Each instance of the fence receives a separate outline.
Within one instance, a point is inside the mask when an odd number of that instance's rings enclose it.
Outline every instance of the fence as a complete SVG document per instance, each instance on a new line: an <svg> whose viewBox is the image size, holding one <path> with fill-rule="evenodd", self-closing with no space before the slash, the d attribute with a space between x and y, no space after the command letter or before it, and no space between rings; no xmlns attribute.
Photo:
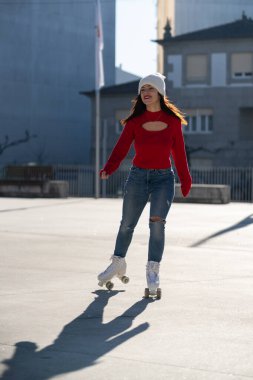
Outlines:
<svg viewBox="0 0 253 380"><path fill-rule="evenodd" d="M93 197L95 193L94 186L94 168L91 166L74 166L58 165L54 167L54 180L64 180L69 182L69 192L70 196L77 197Z"/></svg>
<svg viewBox="0 0 253 380"><path fill-rule="evenodd" d="M215 168L191 169L191 174L193 179L193 183L210 184L225 184L230 186L231 190L231 200L241 202L253 202L253 167L249 168L238 168L229 167L225 168ZM57 165L53 167L54 169L54 180L65 180L69 182L70 196L75 197L93 197L95 193L94 184L94 167L90 166L75 166ZM102 197L107 197L112 198L121 197L123 192L123 186L128 173L128 169L121 169L116 172L106 181L101 181L101 186L100 193ZM0 167L0 178L4 178L5 172L3 167Z"/></svg>
<svg viewBox="0 0 253 380"><path fill-rule="evenodd" d="M193 183L210 184L222 184L229 185L231 189L231 201L249 202L253 202L253 168L238 168L228 167L226 168L215 168L191 169L191 174L193 179ZM55 166L54 169L55 175L55 179L63 179L69 181L70 187L70 195L73 196L90 197L94 196L94 168L90 166ZM128 174L128 170L121 169L116 172L106 181L101 181L101 186L100 193L102 197L108 197L113 198L122 196L124 182Z"/></svg>
<svg viewBox="0 0 253 380"><path fill-rule="evenodd" d="M231 201L253 202L253 168L235 168L229 167L227 168L221 168L199 169L192 169L191 173L194 183L209 184L220 184L229 185L231 189Z"/></svg>

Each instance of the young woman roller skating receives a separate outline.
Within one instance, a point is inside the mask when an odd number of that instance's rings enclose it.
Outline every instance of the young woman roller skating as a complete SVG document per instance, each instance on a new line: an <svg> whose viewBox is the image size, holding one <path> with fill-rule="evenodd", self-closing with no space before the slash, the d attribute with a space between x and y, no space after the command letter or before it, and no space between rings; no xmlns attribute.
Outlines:
<svg viewBox="0 0 253 380"><path fill-rule="evenodd" d="M124 128L108 160L100 174L102 180L106 180L118 167L129 151L130 147L134 142L135 155L132 166L125 184L124 191L122 217L116 241L112 262L105 271L98 275L99 285L112 289L113 284L110 280L115 276L119 277L126 284L129 280L126 274L126 264L125 257L132 239L133 233L142 212L148 201L150 200L150 215L149 224L150 232L148 250L148 258L146 269L147 289L146 287L144 297L154 296L161 298L161 290L159 286L159 268L164 249L165 229L166 218L174 197L174 175L171 163L170 156L172 155L181 184L181 189L183 196L187 196L190 190L192 182L187 162L181 124L187 124L180 110L166 98L165 77L158 73L146 76L139 81L138 95L135 99L132 108L128 117L122 121Z"/></svg>

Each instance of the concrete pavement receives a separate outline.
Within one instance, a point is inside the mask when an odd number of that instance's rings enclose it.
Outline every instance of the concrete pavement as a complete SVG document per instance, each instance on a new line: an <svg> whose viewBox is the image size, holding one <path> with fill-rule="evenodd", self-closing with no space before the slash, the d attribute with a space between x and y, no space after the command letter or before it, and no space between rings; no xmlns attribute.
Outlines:
<svg viewBox="0 0 253 380"><path fill-rule="evenodd" d="M4 380L41 380L52 379L65 380L122 379L217 380L238 380L253 379L253 204L233 203L224 205L174 204L167 221L166 230L166 247L161 269L162 299L155 301L143 299L148 232L148 207L144 212L137 227L127 258L130 283L125 285L115 279L115 290L109 292L98 288L96 277L109 263L121 215L121 200L95 199L22 199L0 198L0 357L0 378Z"/></svg>

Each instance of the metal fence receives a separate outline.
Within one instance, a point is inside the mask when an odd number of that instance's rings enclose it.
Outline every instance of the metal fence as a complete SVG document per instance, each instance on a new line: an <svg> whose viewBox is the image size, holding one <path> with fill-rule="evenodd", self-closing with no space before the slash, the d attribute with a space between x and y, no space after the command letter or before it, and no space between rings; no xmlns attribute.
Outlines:
<svg viewBox="0 0 253 380"><path fill-rule="evenodd" d="M249 202L253 202L253 168L241 168L225 167L223 168L213 168L191 169L191 174L193 179L193 183L197 184L220 184L229 185L231 189L231 201ZM91 166L54 166L55 179L63 179L68 181L70 185L70 196L93 197L95 192L94 185L94 168ZM128 170L121 169L116 172L106 181L101 181L100 193L102 197L114 198L122 196L124 183L128 173Z"/></svg>
<svg viewBox="0 0 253 380"><path fill-rule="evenodd" d="M93 197L95 192L94 187L94 167L90 166L74 166L58 165L54 167L54 180L63 180L68 181L69 185L69 192L70 196L77 197Z"/></svg>
<svg viewBox="0 0 253 380"><path fill-rule="evenodd" d="M193 179L193 183L206 184L220 184L229 185L231 189L231 200L234 201L253 202L253 168L238 168L228 167L226 168L221 168L199 169L192 169L191 174Z"/></svg>
<svg viewBox="0 0 253 380"><path fill-rule="evenodd" d="M197 184L222 184L229 185L231 189L231 200L241 202L253 202L253 167L245 168L221 167L219 168L211 168L191 169L191 174L193 179L193 183ZM55 165L53 170L54 180L64 180L69 182L70 196L75 197L93 197L95 193L94 166L77 166ZM102 197L115 198L122 197L123 190L123 186L128 174L128 169L121 169L116 172L106 181L101 181L100 193ZM0 178L4 178L5 174L4 167L0 167Z"/></svg>

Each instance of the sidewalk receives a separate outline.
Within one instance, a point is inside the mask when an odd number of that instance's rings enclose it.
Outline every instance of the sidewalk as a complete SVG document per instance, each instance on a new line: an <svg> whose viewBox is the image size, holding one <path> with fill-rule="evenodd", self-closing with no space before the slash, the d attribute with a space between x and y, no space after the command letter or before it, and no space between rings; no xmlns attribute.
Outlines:
<svg viewBox="0 0 253 380"><path fill-rule="evenodd" d="M67 380L155 380L238 380L253 379L253 204L233 203L225 205L174 204L167 221L166 230L166 247L161 269L162 299L155 301L143 299L148 235L148 207L144 212L137 227L127 258L130 283L125 285L115 279L115 290L108 292L98 287L96 277L109 263L121 215L121 200L71 198L66 200L54 199L20 199L0 198L0 308L0 380L44 380L48 379Z"/></svg>

